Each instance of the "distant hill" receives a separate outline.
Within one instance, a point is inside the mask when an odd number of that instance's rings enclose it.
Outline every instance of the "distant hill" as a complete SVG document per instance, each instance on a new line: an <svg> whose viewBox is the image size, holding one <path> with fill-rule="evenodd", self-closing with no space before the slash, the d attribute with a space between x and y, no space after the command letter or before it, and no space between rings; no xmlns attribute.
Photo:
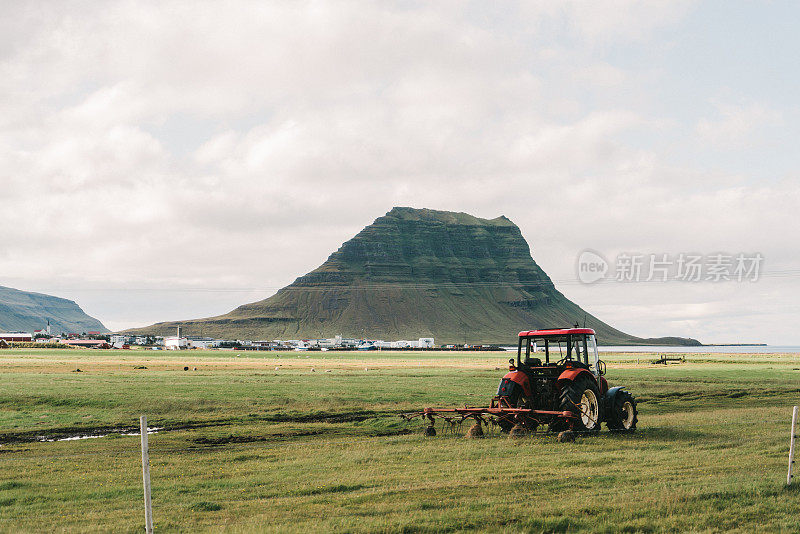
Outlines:
<svg viewBox="0 0 800 534"><path fill-rule="evenodd" d="M45 328L49 319L52 333L80 333L92 331L109 332L99 320L89 316L73 301L40 293L26 292L11 288L0 286L0 331L18 331L31 332Z"/></svg>
<svg viewBox="0 0 800 534"><path fill-rule="evenodd" d="M328 337L338 334L347 337L390 340L434 337L437 343L515 343L517 332L524 329L570 326L577 322L595 329L602 344L700 344L695 340L676 338L641 339L617 330L588 313L562 295L532 258L530 250L518 227L504 216L489 220L462 213L395 207L341 246L325 263L265 300L241 306L227 314L210 318L158 324L130 331L160 335L171 334L179 324L185 334L201 334L231 339L302 339Z"/></svg>

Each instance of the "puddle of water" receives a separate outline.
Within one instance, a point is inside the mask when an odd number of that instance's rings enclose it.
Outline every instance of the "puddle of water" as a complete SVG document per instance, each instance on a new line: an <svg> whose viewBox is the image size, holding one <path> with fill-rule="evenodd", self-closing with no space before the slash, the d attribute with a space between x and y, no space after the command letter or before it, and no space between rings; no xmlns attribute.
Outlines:
<svg viewBox="0 0 800 534"><path fill-rule="evenodd" d="M55 442L70 441L101 438L114 434L118 434L124 436L140 436L141 432L124 432L119 430L101 434L92 435L90 434L80 434L57 439L53 438L40 437L36 441L43 442ZM148 427L147 434L155 434L162 430L162 427Z"/></svg>

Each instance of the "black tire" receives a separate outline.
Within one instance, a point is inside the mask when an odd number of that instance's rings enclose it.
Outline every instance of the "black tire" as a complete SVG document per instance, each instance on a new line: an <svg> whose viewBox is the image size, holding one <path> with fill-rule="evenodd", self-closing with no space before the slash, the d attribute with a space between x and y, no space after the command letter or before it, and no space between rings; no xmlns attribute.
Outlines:
<svg viewBox="0 0 800 534"><path fill-rule="evenodd" d="M576 380L565 384L560 395L560 410L573 412L577 416L574 420L573 430L595 432L600 430L601 414L600 396L598 388L595 382L584 375ZM564 430L563 426L567 426L563 419L550 425L551 430Z"/></svg>
<svg viewBox="0 0 800 534"><path fill-rule="evenodd" d="M515 423L507 417L498 417L497 422L499 427L502 432L507 433L515 426Z"/></svg>
<svg viewBox="0 0 800 534"><path fill-rule="evenodd" d="M614 397L611 406L608 407L608 415L606 423L608 429L618 431L631 432L635 430L638 419L638 412L636 402L633 396L628 391L620 390Z"/></svg>

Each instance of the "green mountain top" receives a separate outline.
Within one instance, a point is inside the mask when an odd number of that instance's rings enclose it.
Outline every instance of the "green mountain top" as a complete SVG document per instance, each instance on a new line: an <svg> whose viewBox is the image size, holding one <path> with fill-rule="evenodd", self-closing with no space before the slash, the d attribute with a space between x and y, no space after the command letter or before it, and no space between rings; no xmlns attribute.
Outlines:
<svg viewBox="0 0 800 534"><path fill-rule="evenodd" d="M530 249L517 226L507 218L483 219L464 213L396 207L347 241L320 266L265 300L241 306L223 316L179 322L161 323L133 331L162 335L174 332L179 324L185 334L200 334L231 339L301 339L331 337L337 334L347 337L390 340L434 337L437 343L516 343L517 331L537 328L569 326L577 322L595 329L602 344L700 344L696 341L678 338L642 339L621 332L587 313L560 293L547 275L532 259Z"/></svg>

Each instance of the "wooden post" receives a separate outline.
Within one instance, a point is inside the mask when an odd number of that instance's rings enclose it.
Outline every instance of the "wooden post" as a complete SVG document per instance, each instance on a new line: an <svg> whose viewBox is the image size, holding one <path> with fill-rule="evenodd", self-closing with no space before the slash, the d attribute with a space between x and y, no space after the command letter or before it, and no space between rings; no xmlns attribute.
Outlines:
<svg viewBox="0 0 800 534"><path fill-rule="evenodd" d="M787 479L787 486L791 484L793 473L795 433L796 429L796 423L798 411L798 406L793 406L792 418L790 439L789 456L788 470Z"/></svg>
<svg viewBox="0 0 800 534"><path fill-rule="evenodd" d="M791 484L793 473L795 433L796 433L796 423L798 412L798 406L793 407L790 439L789 458L787 480L787 486Z"/></svg>
<svg viewBox="0 0 800 534"><path fill-rule="evenodd" d="M144 494L145 512L145 518L146 534L153 534L153 524L151 502L151 491L149 467L149 453L148 444L147 421L146 416L142 415L140 419L141 445Z"/></svg>

